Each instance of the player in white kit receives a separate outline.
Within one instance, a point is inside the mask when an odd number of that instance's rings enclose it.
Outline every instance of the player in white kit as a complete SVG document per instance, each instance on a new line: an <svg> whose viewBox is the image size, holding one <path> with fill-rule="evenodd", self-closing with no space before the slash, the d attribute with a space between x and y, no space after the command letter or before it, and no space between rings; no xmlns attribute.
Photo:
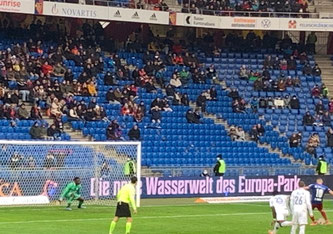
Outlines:
<svg viewBox="0 0 333 234"><path fill-rule="evenodd" d="M290 200L290 206L292 214L292 225L291 234L296 234L296 231L299 226L299 234L305 234L305 227L308 223L308 214L312 217L313 217L313 213L311 203L310 191L305 190L305 184L302 180L299 183L299 189L294 190L291 195Z"/></svg>
<svg viewBox="0 0 333 234"><path fill-rule="evenodd" d="M268 233L271 234L276 234L278 229L281 227L289 226L293 225L291 221L286 221L287 217L290 215L289 206L289 196L287 195L278 195L276 191L275 191L269 201L273 216L273 223L272 221L273 226L273 230L269 230Z"/></svg>

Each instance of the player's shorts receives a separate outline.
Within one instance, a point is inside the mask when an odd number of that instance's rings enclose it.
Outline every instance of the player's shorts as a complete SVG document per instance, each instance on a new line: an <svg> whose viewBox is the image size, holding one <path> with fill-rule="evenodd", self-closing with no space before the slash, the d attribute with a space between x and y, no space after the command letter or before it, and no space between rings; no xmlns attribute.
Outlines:
<svg viewBox="0 0 333 234"><path fill-rule="evenodd" d="M297 212L293 212L292 222L295 224L302 225L307 225L308 223L308 221L307 212L301 211L295 211Z"/></svg>
<svg viewBox="0 0 333 234"><path fill-rule="evenodd" d="M281 209L282 210L277 209L279 210L276 210L276 220L279 221L283 221L287 220L287 218L289 215L289 211L287 210Z"/></svg>
<svg viewBox="0 0 333 234"><path fill-rule="evenodd" d="M319 210L317 211L322 211L323 209L323 204L322 203L320 204L312 204L312 209L314 210L316 208Z"/></svg>
<svg viewBox="0 0 333 234"><path fill-rule="evenodd" d="M120 217L131 217L131 215L130 208L128 203L120 202L118 202L117 205L115 216Z"/></svg>
<svg viewBox="0 0 333 234"><path fill-rule="evenodd" d="M76 200L80 198L81 196L81 195L74 193L69 193L66 197L65 195L66 200Z"/></svg>

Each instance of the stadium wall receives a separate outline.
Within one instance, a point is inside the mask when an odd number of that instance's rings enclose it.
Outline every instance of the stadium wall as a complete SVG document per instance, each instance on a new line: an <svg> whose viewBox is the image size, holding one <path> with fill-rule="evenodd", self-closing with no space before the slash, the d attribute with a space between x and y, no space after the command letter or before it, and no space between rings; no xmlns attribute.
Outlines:
<svg viewBox="0 0 333 234"><path fill-rule="evenodd" d="M237 176L239 177L208 177L204 178L198 177L148 177L142 178L141 189L141 198L177 198L200 197L223 197L254 196L270 196L275 189L281 193L289 193L298 187L298 181L303 180L308 184L315 183L316 176L281 175L279 176L255 177ZM71 181L73 176L74 171L65 175L64 171L27 171L23 173L25 174L12 172L7 175L2 177L0 181L0 197L15 196L32 196L45 195L49 197L50 201L58 200L62 189L66 186L65 181ZM104 177L97 179L87 173L85 178L81 177L82 181L89 182L81 184L83 189L82 193L86 200L92 200L97 197L100 199L109 199L114 198L121 186L128 182L124 181L114 180ZM333 176L324 176L326 186L333 188Z"/></svg>

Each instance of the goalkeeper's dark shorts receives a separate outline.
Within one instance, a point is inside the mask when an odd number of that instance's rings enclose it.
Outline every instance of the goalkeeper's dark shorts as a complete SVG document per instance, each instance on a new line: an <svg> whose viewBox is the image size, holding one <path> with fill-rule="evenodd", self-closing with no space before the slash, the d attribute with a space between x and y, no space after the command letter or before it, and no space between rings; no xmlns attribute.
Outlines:
<svg viewBox="0 0 333 234"><path fill-rule="evenodd" d="M117 205L115 216L120 217L131 217L131 215L130 208L128 203L120 202L118 202Z"/></svg>

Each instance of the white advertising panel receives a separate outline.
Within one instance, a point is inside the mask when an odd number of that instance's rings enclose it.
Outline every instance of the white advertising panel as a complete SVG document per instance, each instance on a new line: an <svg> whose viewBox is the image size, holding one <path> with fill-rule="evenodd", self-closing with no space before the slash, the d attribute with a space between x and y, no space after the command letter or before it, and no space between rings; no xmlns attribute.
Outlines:
<svg viewBox="0 0 333 234"><path fill-rule="evenodd" d="M108 7L98 6L87 5L75 4L62 3L52 2L44 2L43 9L43 14L45 15L58 16L68 17L79 18L94 19L107 20L108 18Z"/></svg>
<svg viewBox="0 0 333 234"><path fill-rule="evenodd" d="M33 0L7 0L5 1L0 1L0 12L6 12L19 13L34 14L34 9L35 1Z"/></svg>

